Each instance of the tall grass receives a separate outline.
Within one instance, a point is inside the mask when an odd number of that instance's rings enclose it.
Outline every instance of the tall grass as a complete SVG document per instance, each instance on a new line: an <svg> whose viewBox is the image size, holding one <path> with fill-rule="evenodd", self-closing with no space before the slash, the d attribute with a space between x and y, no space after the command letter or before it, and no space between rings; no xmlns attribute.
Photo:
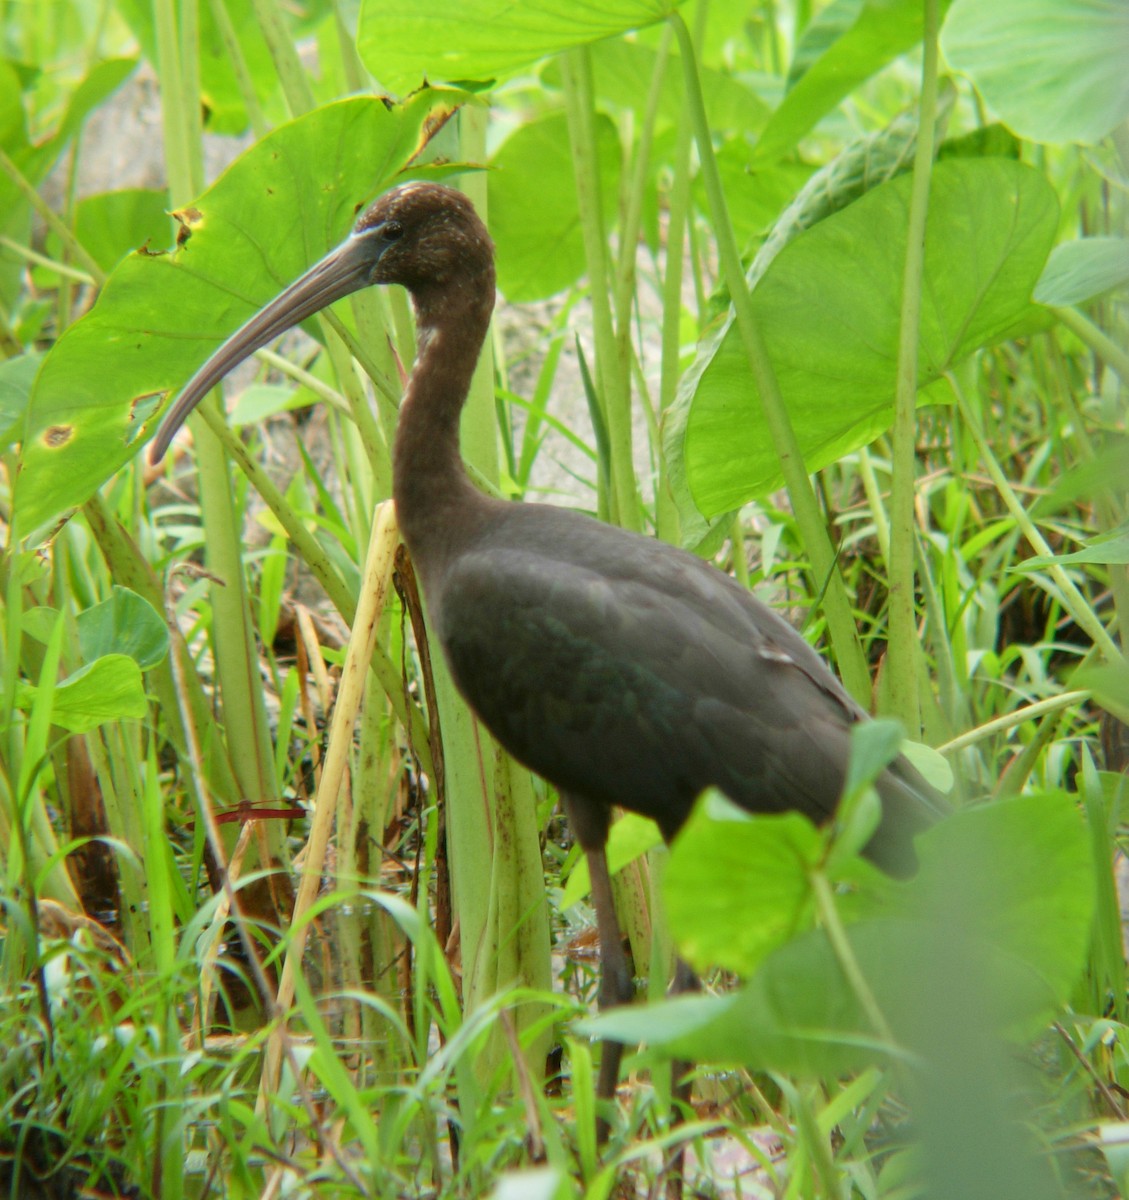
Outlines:
<svg viewBox="0 0 1129 1200"><path fill-rule="evenodd" d="M594 25L534 9L505 27L488 0L388 5L109 4L69 0L62 12L10 7L0 81L11 119L0 130L0 421L5 436L0 808L2 882L0 1184L11 1195L575 1195L664 1186L684 1144L697 1155L689 1180L706 1191L794 1196L1115 1194L1124 1174L1125 975L1114 873L1126 752L1124 476L1127 114L1099 86L1124 32L1116 8L1072 16L1059 53L1079 57L1069 104L1026 54L1046 14L1003 5L721 6L645 9L616 0ZM150 473L139 451L163 401L231 328L345 233L358 206L400 177L451 178L473 195L496 239L503 304L464 421L464 456L481 487L522 499L576 480L562 501L696 549L789 613L830 654L851 692L940 752L926 766L953 775L957 818L927 851L918 891L891 895L851 857L869 816L862 784L835 831L791 832L763 878L741 868L783 835L772 826L735 830L704 810L669 861L633 820L616 827L619 899L640 973L700 944L707 883L719 885L713 961L746 981L695 1012L698 1108L674 1125L667 1061L687 1048L687 1012L658 1006L622 1018L641 1039L606 1147L598 1147L587 1012L595 985L577 857L546 786L503 755L465 709L430 643L409 563L395 559L388 448L415 335L404 295L366 295L261 358L254 381L205 406L167 470ZM81 170L115 90L135 72L159 92L161 189L84 195ZM789 988L858 1006L859 1060L812 1037L803 1062L787 1010L767 1037L764 1013ZM252 129L255 143L220 179L205 173L205 148ZM1044 983L1035 999L985 968L981 944ZM921 953L924 1004L908 1004L893 986ZM935 874L980 863L990 882L946 889ZM795 935L731 958L745 927ZM881 914L915 931L872 946ZM1014 1001L1011 1022L990 1012L995 986ZM751 838L729 879L715 866Z"/></svg>

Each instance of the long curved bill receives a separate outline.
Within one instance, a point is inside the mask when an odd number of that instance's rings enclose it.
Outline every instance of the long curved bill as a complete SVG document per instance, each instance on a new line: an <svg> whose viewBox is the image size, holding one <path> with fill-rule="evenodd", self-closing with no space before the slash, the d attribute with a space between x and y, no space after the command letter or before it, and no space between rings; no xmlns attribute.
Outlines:
<svg viewBox="0 0 1129 1200"><path fill-rule="evenodd" d="M289 286L228 339L195 373L167 413L150 449L150 461L155 464L163 458L176 432L207 392L243 360L281 334L341 298L369 285L380 248L379 240L368 235L372 229L354 234Z"/></svg>

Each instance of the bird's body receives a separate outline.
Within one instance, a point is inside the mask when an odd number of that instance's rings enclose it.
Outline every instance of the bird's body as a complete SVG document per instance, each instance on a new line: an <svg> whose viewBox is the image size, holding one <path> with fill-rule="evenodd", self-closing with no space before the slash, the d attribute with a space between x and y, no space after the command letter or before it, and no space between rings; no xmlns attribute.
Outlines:
<svg viewBox="0 0 1129 1200"><path fill-rule="evenodd" d="M739 584L691 554L563 510L544 506L495 503L489 519L463 539L463 552L422 577L433 625L460 691L506 749L531 769L589 806L622 806L655 819L668 841L678 831L697 795L714 785L749 812L800 810L820 824L832 816L844 782L850 725L866 717L803 638ZM923 827L922 801L893 776L887 783L885 822L870 851L882 866L905 869L912 833Z"/></svg>
<svg viewBox="0 0 1129 1200"><path fill-rule="evenodd" d="M469 482L459 454L458 422L494 305L493 245L467 198L441 185L410 183L387 192L362 215L351 237L236 333L193 378L171 411L153 449L159 458L177 425L211 385L247 354L335 299L372 283L400 283L411 292L417 319L418 353L401 409L392 461L398 520L421 581L430 623L467 703L509 752L558 788L590 862L604 961L603 1005L628 1000L632 985L615 920L604 850L611 807L618 804L655 819L667 840L677 834L700 791L713 784L750 812L800 811L818 823L832 816L846 775L850 726L867 718L820 658L788 624L725 574L682 550L551 506L509 503L485 496ZM878 780L884 818L865 852L882 866L900 872L913 864L912 836L935 816L930 790L903 759ZM600 1092L610 1095L619 1056L605 1051Z"/></svg>

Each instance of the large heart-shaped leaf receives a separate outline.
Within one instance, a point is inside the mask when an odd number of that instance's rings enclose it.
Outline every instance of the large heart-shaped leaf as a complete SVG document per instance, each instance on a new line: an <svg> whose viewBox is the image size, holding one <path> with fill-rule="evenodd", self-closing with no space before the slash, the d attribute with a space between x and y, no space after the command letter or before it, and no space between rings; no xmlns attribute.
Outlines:
<svg viewBox="0 0 1129 1200"><path fill-rule="evenodd" d="M510 301L521 302L543 299L567 288L584 273L586 262L574 172L565 116L558 114L522 125L501 147L492 160L487 183L491 231L497 246L499 288ZM607 117L597 116L595 123L596 144L601 176L601 198L605 223L613 220L618 192L621 151L615 127Z"/></svg>
<svg viewBox="0 0 1129 1200"><path fill-rule="evenodd" d="M407 4L393 0L365 0L361 10L357 43L363 62L382 85L401 95L426 81L490 80L514 74L538 60L570 48L646 26L664 18L681 0L610 0L599 5L578 5L572 0L477 0L414 0Z"/></svg>
<svg viewBox="0 0 1129 1200"><path fill-rule="evenodd" d="M16 511L24 534L87 497L133 455L152 427L151 420L161 404L228 335L346 234L359 207L394 179L426 138L425 123L455 106L461 95L426 90L402 108L390 109L378 98L357 98L329 105L282 127L247 151L197 203L179 212L181 243L173 254L134 253L120 263L92 311L65 332L46 359L35 383L16 491Z"/></svg>
<svg viewBox="0 0 1129 1200"><path fill-rule="evenodd" d="M942 46L952 66L970 76L1002 120L1023 137L1042 142L1097 142L1129 117L1129 4L1117 0L955 0L942 31Z"/></svg>
<svg viewBox="0 0 1129 1200"><path fill-rule="evenodd" d="M779 253L752 292L753 307L809 471L820 468L875 438L892 420L905 246L911 176L903 175L881 185L797 237ZM1043 174L1013 161L956 159L935 165L929 205L918 367L921 388L978 348L1042 325L1050 318L1030 300L1054 237L1059 205ZM778 488L783 480L732 314L702 346L667 421L666 448L674 479L684 479L700 512L711 517Z"/></svg>

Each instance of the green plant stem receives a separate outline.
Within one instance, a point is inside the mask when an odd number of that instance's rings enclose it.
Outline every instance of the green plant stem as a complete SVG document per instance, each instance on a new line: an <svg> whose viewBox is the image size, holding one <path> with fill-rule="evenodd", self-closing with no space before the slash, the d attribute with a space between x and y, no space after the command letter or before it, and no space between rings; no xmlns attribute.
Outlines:
<svg viewBox="0 0 1129 1200"><path fill-rule="evenodd" d="M324 549L293 509L267 473L251 455L222 418L210 408L202 413L205 422L244 473L263 501L282 526L299 554L345 622L351 625L355 612L355 600L345 583L337 573Z"/></svg>
<svg viewBox="0 0 1129 1200"><path fill-rule="evenodd" d="M186 133L186 142L191 156L192 194L197 194L204 186L203 147L203 112L200 65L199 0L176 0L180 21L178 44L178 54L181 70L181 83L186 97L193 97L193 102L186 104L179 116Z"/></svg>
<svg viewBox="0 0 1129 1200"><path fill-rule="evenodd" d="M615 523L638 532L641 522L633 465L629 378L626 361L622 361L610 301L608 250L602 210L590 60L586 46L563 54L560 60L591 299L596 357L596 389L609 439L609 510Z"/></svg>
<svg viewBox="0 0 1129 1200"><path fill-rule="evenodd" d="M30 247L5 236L0 236L0 246L30 264L41 266L56 273L61 277L86 285L96 285L100 282L96 280L86 271L72 267L67 264L40 253ZM61 320L59 326L64 327Z"/></svg>
<svg viewBox="0 0 1129 1200"><path fill-rule="evenodd" d="M343 13L340 0L332 0L333 19L346 92L354 93L371 86L371 80L359 56L347 21Z"/></svg>
<svg viewBox="0 0 1129 1200"><path fill-rule="evenodd" d="M188 650L178 629L171 627L169 658L155 667L147 676L147 683L155 691L159 710L165 723L166 736L182 757L188 750L187 732L180 718L181 707L173 675L171 656L179 656L186 678L191 680L192 690L182 698L190 710L193 722L209 752L206 768L208 785L221 803L230 805L240 800L239 791L229 762L220 749L222 742L209 701L203 694L198 676L190 667ZM158 579L137 545L113 515L101 493L96 492L84 505L82 511L112 579L142 596L160 613L165 611L165 599Z"/></svg>
<svg viewBox="0 0 1129 1200"><path fill-rule="evenodd" d="M391 458L387 442L382 434L354 364L354 359L348 352L342 341L333 332L326 339L327 352L348 404L348 410L359 435L381 495L391 495Z"/></svg>
<svg viewBox="0 0 1129 1200"><path fill-rule="evenodd" d="M938 752L947 756L954 754L990 737L1036 719L1048 713L1086 701L1091 694L1085 690L1072 690L1023 707L1005 715L987 722L937 747Z"/></svg>
<svg viewBox="0 0 1129 1200"><path fill-rule="evenodd" d="M489 337L477 365L460 427L460 443L464 456L496 490L499 478L499 463L492 341ZM481 162L486 160L486 135L488 111L480 106L466 105L458 113L461 158L467 162ZM485 221L488 217L487 202L487 178L484 172L473 172L464 176L460 184Z"/></svg>
<svg viewBox="0 0 1129 1200"><path fill-rule="evenodd" d="M164 1200L174 1200L184 1194L184 1129L177 1117L190 1085L181 1065L182 1044L176 991L177 933L169 873L175 870L168 848L163 800L160 791L155 750L151 745L145 771L134 770L140 792L142 862L147 883L149 938L148 954L162 984L156 991L152 1026L160 1040L162 1065L159 1089L160 1132L153 1165L154 1193Z"/></svg>
<svg viewBox="0 0 1129 1200"><path fill-rule="evenodd" d="M662 34L649 90L636 143L633 168L623 207L615 289L615 321L617 344L616 364L619 371L626 366L628 377L621 381L630 402L630 368L633 362L631 335L632 306L636 284L636 267L643 202L650 184L651 149L669 57L672 31L667 25ZM639 388L644 407L650 415L643 388ZM657 435L652 434L652 443L658 451Z"/></svg>
<svg viewBox="0 0 1129 1200"><path fill-rule="evenodd" d="M316 103L308 78L299 58L294 44L286 29L280 9L274 0L252 0L252 5L259 28L265 41L281 85L290 115L296 117L313 109Z"/></svg>
<svg viewBox="0 0 1129 1200"><path fill-rule="evenodd" d="M676 399L681 373L682 296L691 200L691 152L693 145L693 127L688 110L684 107L680 113L673 163L673 178L667 201L666 257L662 289L663 316L662 320L659 394L659 462L655 498L655 524L657 536L676 545L681 543L681 522L671 483L665 447L661 440L667 414ZM709 11L709 0L698 0L692 39L695 46L701 44Z"/></svg>
<svg viewBox="0 0 1129 1200"><path fill-rule="evenodd" d="M264 364L293 380L301 386L311 391L320 400L344 413L350 413L350 405L344 394L307 371L290 359L267 348L262 348L254 353Z"/></svg>
<svg viewBox="0 0 1129 1200"><path fill-rule="evenodd" d="M49 230L59 238L64 248L64 253L69 253L82 267L87 275L100 287L106 281L106 275L99 265L77 239L65 221L55 213L33 185L27 180L14 162L0 146L0 169L13 184L45 224ZM64 275L68 269L50 259L41 259L28 247L10 243L6 237L3 243L30 261L39 261ZM78 274L72 277L82 279Z"/></svg>
<svg viewBox="0 0 1129 1200"><path fill-rule="evenodd" d="M270 802L277 798L276 780L246 587L238 522L230 481L229 464L221 442L211 433L196 439L196 459L200 482L200 500L206 534L209 570L221 581L210 589L217 674L220 680L228 751L244 797ZM267 822L268 830L276 824Z"/></svg>
<svg viewBox="0 0 1129 1200"><path fill-rule="evenodd" d="M863 446L857 453L859 472L871 517L875 526L875 534L880 553L888 559L890 552L890 525L874 469L873 459L869 447Z"/></svg>
<svg viewBox="0 0 1129 1200"><path fill-rule="evenodd" d="M330 309L320 314L322 320L331 328L375 385L379 394L384 397L393 410L402 390L395 378ZM374 421L366 404L360 414L350 408L363 440L385 440L374 432L376 428L374 423L371 430L366 430L367 424Z"/></svg>
<svg viewBox="0 0 1129 1200"><path fill-rule="evenodd" d="M829 880L822 870L816 869L809 874L809 881L815 896L821 922L845 977L875 1031L890 1048L898 1044L864 976L856 958L839 915Z"/></svg>
<svg viewBox="0 0 1129 1200"><path fill-rule="evenodd" d="M260 140L270 130L255 90L254 82L240 43L225 0L210 0L212 14L223 45L227 60L230 65L255 138Z"/></svg>
<svg viewBox="0 0 1129 1200"><path fill-rule="evenodd" d="M690 201L690 154L693 142L693 132L688 113L683 109L679 123L674 159L673 183L668 196L668 212L665 269L662 294L663 312L662 324L659 396L659 423L661 432L668 412L675 401L681 372L680 353L681 349L682 290L684 277L685 249ZM660 445L659 470L655 501L655 522L657 536L674 544L680 544L680 520L671 485L665 448ZM698 7L699 29L708 5L703 0Z"/></svg>
<svg viewBox="0 0 1129 1200"><path fill-rule="evenodd" d="M1054 559L1054 553L1023 506L999 464L978 417L955 377L950 374L948 378L957 397L963 418L977 445L980 456L992 481L1021 532L1038 555ZM1121 651L1084 597L1062 567L1056 561L1047 569L1062 592L1061 598L1071 617L1088 635L1110 662L1124 661Z"/></svg>
<svg viewBox="0 0 1129 1200"><path fill-rule="evenodd" d="M186 203L200 190L202 183L199 148L193 146L190 134L192 124L186 113L187 108L199 103L198 93L186 89L180 53L178 49L179 33L173 0L154 0L153 11L158 53L157 62L161 88L165 162L171 203L174 208Z"/></svg>
<svg viewBox="0 0 1129 1200"><path fill-rule="evenodd" d="M684 71L687 106L694 128L703 181L709 202L722 276L730 294L739 330L772 440L778 455L795 518L810 559L816 593L824 589L824 605L829 632L844 684L860 704L870 704L871 682L851 606L789 416L755 318L727 208L715 156L689 31L677 10L669 16L679 42Z"/></svg>
<svg viewBox="0 0 1129 1200"><path fill-rule="evenodd" d="M1076 309L1070 308L1056 308L1052 310L1060 322L1073 332L1118 374L1124 386L1129 387L1129 354L1087 317Z"/></svg>
<svg viewBox="0 0 1129 1200"><path fill-rule="evenodd" d="M966 726L970 720L968 697L958 684L954 661L955 656L953 642L945 617L945 608L937 589L924 539L919 535L916 542L919 566L919 576L930 639L933 649L933 673L937 696L947 723L947 731ZM931 685L929 679L922 679L923 690Z"/></svg>
<svg viewBox="0 0 1129 1200"><path fill-rule="evenodd" d="M900 318L893 435L888 572L890 636L880 709L898 715L911 739L921 738L921 723L917 677L919 646L916 624L914 573L914 500L916 480L916 402L918 382L918 351L926 227L933 159L938 65L938 0L925 0L922 77L917 136L908 221Z"/></svg>
<svg viewBox="0 0 1129 1200"><path fill-rule="evenodd" d="M147 865L141 860L146 848L143 800L145 789L136 761L136 751L123 723L108 724L98 734L86 737L86 746L92 768L97 779L109 835L120 840L137 854L137 861L123 861L118 872L118 884L120 891L122 936L127 945L137 947L139 959L145 962L151 952L154 933L149 906Z"/></svg>
<svg viewBox="0 0 1129 1200"><path fill-rule="evenodd" d="M285 530L296 550L320 584L344 621L351 626L355 616L356 602L314 535L309 531L268 475L247 451L222 418L210 409L203 408L201 414L208 427L245 474L264 502ZM423 770L432 770L426 723L417 707L405 702L400 672L381 645L376 644L372 661L373 672L399 720L410 731Z"/></svg>
<svg viewBox="0 0 1129 1200"><path fill-rule="evenodd" d="M1070 327L1091 349L1098 358L1109 365L1120 381L1122 390L1129 386L1129 356L1099 328L1076 309L1055 310L1060 320L1071 322ZM1109 564L1109 584L1117 617L1110 625L1111 629L1116 625L1117 635L1125 654L1129 649L1129 566ZM1073 432L1085 459L1093 460L1097 452L1087 429L1087 421L1068 383L1064 379L1058 389L1071 416ZM1122 497L1112 489L1104 489L1094 498L1098 517L1097 527L1099 534L1108 534L1117 530L1124 518ZM1110 416L1109 427L1118 427L1120 423L1117 416ZM1120 361L1120 369L1111 360L1111 356ZM1123 431L1113 436L1124 437Z"/></svg>

